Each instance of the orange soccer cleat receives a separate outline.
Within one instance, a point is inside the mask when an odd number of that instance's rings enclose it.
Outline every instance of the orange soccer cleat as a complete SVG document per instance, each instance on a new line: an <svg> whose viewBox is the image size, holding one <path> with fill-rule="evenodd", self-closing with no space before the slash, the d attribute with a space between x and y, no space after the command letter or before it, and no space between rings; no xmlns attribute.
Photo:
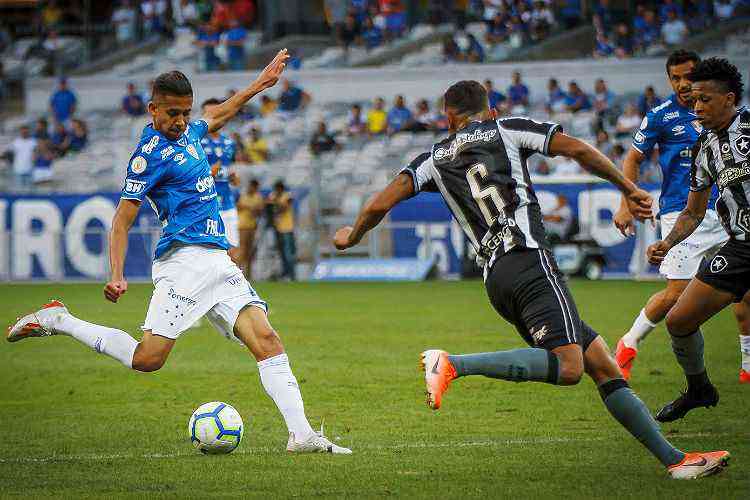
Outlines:
<svg viewBox="0 0 750 500"><path fill-rule="evenodd" d="M452 380L457 377L455 369L448 359L448 352L434 349L424 351L421 355L420 363L422 368L425 373L425 380L427 392L427 405L434 410L440 409L443 394L446 392Z"/></svg>
<svg viewBox="0 0 750 500"><path fill-rule="evenodd" d="M750 384L750 372L747 371L743 369L741 369L739 375L739 383L744 384Z"/></svg>
<svg viewBox="0 0 750 500"><path fill-rule="evenodd" d="M628 347L624 343L622 339L617 342L615 358L616 362L621 370L623 377L626 381L630 379L632 366L637 355L637 349Z"/></svg>
<svg viewBox="0 0 750 500"><path fill-rule="evenodd" d="M63 303L57 300L54 300L44 305L39 311L27 315L20 319L12 326L8 327L7 332L6 340L10 342L14 342L32 337L42 337L54 335L54 331L49 326L50 322L53 321L55 316L59 314L67 314L68 312Z"/></svg>
<svg viewBox="0 0 750 500"><path fill-rule="evenodd" d="M668 467L668 472L673 479L696 479L712 475L720 472L723 468L727 466L730 456L729 451L716 451L712 452L707 452L687 453L681 462Z"/></svg>

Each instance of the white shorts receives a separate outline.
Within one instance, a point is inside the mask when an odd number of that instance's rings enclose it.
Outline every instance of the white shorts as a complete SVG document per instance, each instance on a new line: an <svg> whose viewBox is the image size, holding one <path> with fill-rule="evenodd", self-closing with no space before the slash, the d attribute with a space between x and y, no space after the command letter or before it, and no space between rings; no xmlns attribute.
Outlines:
<svg viewBox="0 0 750 500"><path fill-rule="evenodd" d="M228 241L231 246L235 247L239 246L238 211L237 213L236 207L228 210L220 211L220 215L225 227L225 234Z"/></svg>
<svg viewBox="0 0 750 500"><path fill-rule="evenodd" d="M205 314L216 330L227 338L238 341L233 332L234 325L241 310L248 305L256 306L267 312L267 304L258 295L242 274L241 270L232 262L225 250L195 245L191 246L179 246L154 262L152 268L154 290L144 324L142 329L167 338L176 339Z"/></svg>
<svg viewBox="0 0 750 500"><path fill-rule="evenodd" d="M696 274L703 257L712 258L725 242L730 238L720 223L717 213L713 210L707 210L704 218L700 225L690 236L674 247L668 252L659 269L660 273L668 279L677 280L691 280ZM680 212L672 212L661 216L661 228L662 238L666 237L672 230Z"/></svg>

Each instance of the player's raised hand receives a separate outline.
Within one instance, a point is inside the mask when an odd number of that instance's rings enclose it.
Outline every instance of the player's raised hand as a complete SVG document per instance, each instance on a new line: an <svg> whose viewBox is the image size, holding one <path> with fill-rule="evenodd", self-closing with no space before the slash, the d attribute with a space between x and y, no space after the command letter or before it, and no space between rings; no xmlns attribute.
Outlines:
<svg viewBox="0 0 750 500"><path fill-rule="evenodd" d="M613 220L616 227L621 233L621 234L626 237L635 235L635 230L634 217L627 208L621 207L615 214Z"/></svg>
<svg viewBox="0 0 750 500"><path fill-rule="evenodd" d="M335 246L338 250L345 250L349 248L354 245L350 241L350 236L354 227L348 226L340 228L335 234L334 237L333 242Z"/></svg>
<svg viewBox="0 0 750 500"><path fill-rule="evenodd" d="M663 240L659 240L651 245L647 249L647 256L649 263L656 265L660 264L664 259L666 255L671 248L669 244Z"/></svg>
<svg viewBox="0 0 750 500"><path fill-rule="evenodd" d="M123 280L113 280L107 283L104 288L104 295L106 299L114 303L118 301L120 297L126 293L128 288L127 280L121 279Z"/></svg>
<svg viewBox="0 0 750 500"><path fill-rule="evenodd" d="M280 50L274 58L264 69L256 79L255 84L259 87L260 91L273 87L278 81L286 66L286 62L290 57L286 48Z"/></svg>
<svg viewBox="0 0 750 500"><path fill-rule="evenodd" d="M653 203L653 197L646 191L638 188L627 195L626 199L629 211L636 220L642 221L654 218L652 207Z"/></svg>

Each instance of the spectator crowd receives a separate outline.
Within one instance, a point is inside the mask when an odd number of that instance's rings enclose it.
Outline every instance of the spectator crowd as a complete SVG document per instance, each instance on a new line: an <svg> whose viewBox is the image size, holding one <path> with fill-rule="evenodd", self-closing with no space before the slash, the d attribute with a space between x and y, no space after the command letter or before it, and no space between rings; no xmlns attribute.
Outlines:
<svg viewBox="0 0 750 500"><path fill-rule="evenodd" d="M69 87L65 77L58 80L58 87L49 98L49 114L38 118L35 123L33 129L26 123L19 128L19 135L12 143L10 149L3 154L11 163L17 186L23 186L48 184L53 179L52 164L58 158L82 151L88 145L88 129L85 121L76 117L77 96Z"/></svg>
<svg viewBox="0 0 750 500"><path fill-rule="evenodd" d="M613 57L622 58L653 54L661 50L679 46L685 42L688 36L702 31L718 22L730 19L738 12L750 13L750 0L659 0L654 3L636 3L632 12L619 9L613 6L611 0L598 0L594 8L592 19L596 34L593 56L599 58Z"/></svg>

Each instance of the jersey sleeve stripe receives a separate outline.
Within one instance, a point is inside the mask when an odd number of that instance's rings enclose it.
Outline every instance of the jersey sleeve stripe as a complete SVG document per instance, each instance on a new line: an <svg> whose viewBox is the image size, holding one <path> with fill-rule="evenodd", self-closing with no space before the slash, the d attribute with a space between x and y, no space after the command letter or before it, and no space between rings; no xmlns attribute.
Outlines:
<svg viewBox="0 0 750 500"><path fill-rule="evenodd" d="M555 124L551 126L547 132L544 145L543 152L544 155L549 156L549 146L553 135L559 131L562 132L562 126L559 124Z"/></svg>

